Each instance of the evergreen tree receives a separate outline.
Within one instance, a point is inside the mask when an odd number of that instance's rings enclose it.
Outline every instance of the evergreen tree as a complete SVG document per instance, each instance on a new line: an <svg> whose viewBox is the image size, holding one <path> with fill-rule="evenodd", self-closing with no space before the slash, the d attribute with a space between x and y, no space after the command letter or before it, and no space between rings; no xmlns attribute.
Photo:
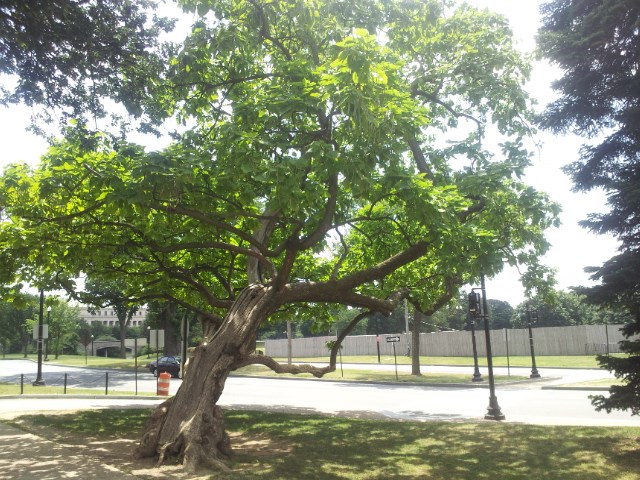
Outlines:
<svg viewBox="0 0 640 480"><path fill-rule="evenodd" d="M633 316L623 330L627 338L640 333L640 117L638 113L640 106L640 3L636 0L556 0L542 6L543 24L539 33L539 46L542 53L563 70L564 76L553 85L560 97L548 107L541 120L542 126L556 132L573 131L588 138L599 138L581 148L581 159L567 168L577 190L603 189L607 194L610 211L591 215L581 224L595 232L615 235L621 242L620 253L599 266L591 268L592 278L601 281L599 285L579 290L588 296L589 301L600 305L626 307ZM620 409L640 413L640 339L624 341L620 348L629 355L622 357L599 357L600 363L624 381L624 385L612 387L608 399L600 395L593 400L597 409Z"/></svg>

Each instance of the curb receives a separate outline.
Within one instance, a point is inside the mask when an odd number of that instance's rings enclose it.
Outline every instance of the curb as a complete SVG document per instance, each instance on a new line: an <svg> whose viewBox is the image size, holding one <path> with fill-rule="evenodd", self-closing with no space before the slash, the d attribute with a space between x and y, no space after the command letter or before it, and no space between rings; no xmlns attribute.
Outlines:
<svg viewBox="0 0 640 480"><path fill-rule="evenodd" d="M7 399L20 399L24 398L41 399L58 399L62 398L75 399L102 400L106 399L121 400L150 400L148 401L166 400L174 395L166 396L146 396L124 395L111 395L69 394L19 394L17 395L0 395L0 401Z"/></svg>
<svg viewBox="0 0 640 480"><path fill-rule="evenodd" d="M253 375L245 375L231 374L230 377L239 378L271 379L284 381L291 380L289 381L307 380L336 383L357 384L371 385L373 386L380 385L398 387L414 387L437 388L489 388L488 382L462 383L444 383L410 382L377 381L355 380L328 379L312 378L303 378L281 377L277 376L273 377L269 377ZM496 386L509 386L543 381L555 379L544 378L546 379L538 379L518 380L496 383Z"/></svg>
<svg viewBox="0 0 640 480"><path fill-rule="evenodd" d="M575 391L579 390L586 391L599 391L608 392L610 389L607 387L585 386L582 387L578 386L565 386L561 385L555 386L552 385L548 386L542 386L541 389L544 390L566 390Z"/></svg>

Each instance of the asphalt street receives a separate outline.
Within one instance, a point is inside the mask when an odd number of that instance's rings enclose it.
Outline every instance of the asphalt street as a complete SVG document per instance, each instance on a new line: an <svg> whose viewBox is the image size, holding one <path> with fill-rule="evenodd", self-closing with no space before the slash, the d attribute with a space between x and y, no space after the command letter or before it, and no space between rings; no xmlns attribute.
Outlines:
<svg viewBox="0 0 640 480"><path fill-rule="evenodd" d="M228 379L219 404L233 408L252 408L335 414L356 417L361 416L390 418L408 420L482 420L488 405L489 390L485 387L441 387L323 381L311 379L256 378L233 376ZM640 419L624 412L596 412L588 399L593 391L542 389L557 384L609 377L603 370L539 369L543 380L498 386L496 396L507 421L536 424L575 425L619 425L640 426ZM0 400L0 415L9 415L21 411L59 410L84 408L104 408L110 406L141 406L160 403L156 400L132 397L120 398L99 396L84 400L76 400L67 396L60 398L34 399L27 397ZM74 384L86 388L92 381L97 394L104 390L105 371L47 364L43 368L45 382L51 385L64 379L64 372ZM35 378L35 362L20 360L0 361L0 382L19 382L21 372L29 381ZM113 371L109 372L109 390L135 391L136 375L132 372ZM156 379L148 372L137 375L138 392L155 392ZM423 374L432 371L473 372L467 367L423 367ZM175 394L181 383L180 379L172 379L170 392ZM528 375L529 369L512 369L512 375Z"/></svg>

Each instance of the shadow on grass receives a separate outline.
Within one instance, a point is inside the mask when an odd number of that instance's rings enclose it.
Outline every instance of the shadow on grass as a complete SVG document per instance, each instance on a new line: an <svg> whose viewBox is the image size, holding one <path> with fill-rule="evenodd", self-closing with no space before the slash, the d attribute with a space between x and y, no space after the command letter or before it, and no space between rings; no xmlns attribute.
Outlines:
<svg viewBox="0 0 640 480"><path fill-rule="evenodd" d="M228 427L234 431L243 431L245 435L258 434L289 443L290 451L287 455L269 459L261 458L261 471L244 471L244 478L296 479L491 479L498 478L502 480L532 478L559 479L640 479L640 467L634 457L639 452L633 439L640 431L636 429L553 427L490 423L428 422L423 423L349 419L317 416L294 416L278 413L250 412L235 412L227 413ZM244 468L251 458L236 459L237 467Z"/></svg>
<svg viewBox="0 0 640 480"><path fill-rule="evenodd" d="M559 427L536 426L489 422L436 421L416 422L371 419L371 412L360 412L357 418L332 417L310 414L304 409L295 410L282 406L282 412L265 412L246 410L226 411L227 429L232 432L236 454L232 461L233 474L215 474L212 478L234 480L267 479L271 480L398 479L447 479L464 480L489 479L512 480L544 478L549 480L602 479L630 480L640 478L640 466L637 460L639 428ZM79 438L106 439L123 436L134 440L149 416L149 410L103 410L77 413L73 415L20 417L39 428L47 426L72 432Z"/></svg>

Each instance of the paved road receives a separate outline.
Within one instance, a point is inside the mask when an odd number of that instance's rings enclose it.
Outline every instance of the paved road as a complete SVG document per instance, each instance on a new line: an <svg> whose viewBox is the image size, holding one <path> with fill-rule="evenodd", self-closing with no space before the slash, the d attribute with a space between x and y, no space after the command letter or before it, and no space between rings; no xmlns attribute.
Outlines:
<svg viewBox="0 0 640 480"><path fill-rule="evenodd" d="M230 377L220 401L221 405L240 408L264 408L297 411L319 412L347 415L419 420L478 420L483 418L488 404L488 390L484 388L463 388L365 384L311 380L263 379L240 377ZM571 391L541 390L543 384L602 377L608 374L599 370L559 370L545 369L540 371L546 381L497 387L497 398L507 421L540 424L575 425L629 425L640 426L640 419L623 412L595 412L588 398L592 392L580 390ZM79 407L70 398L48 399L39 403L25 398L17 400L0 400L0 414L15 411L74 409ZM45 382L66 372L74 378L104 379L104 373L94 370L57 366L48 364L44 366ZM34 363L14 360L0 362L0 381L19 378L18 370L29 367L33 373ZM109 405L148 405L148 400L108 399L104 398L88 400L87 407L99 408ZM111 389L129 389L135 375L129 372L110 372ZM155 378L146 372L138 377L139 391L155 391ZM171 393L175 392L181 382L174 378L171 383ZM450 367L449 371L463 371L461 367ZM96 386L97 391L104 388Z"/></svg>
<svg viewBox="0 0 640 480"><path fill-rule="evenodd" d="M131 371L111 370L65 366L52 363L43 363L42 376L47 386L64 386L65 372L67 376L67 386L71 388L75 387L95 390L99 392L104 392L107 385L107 372L108 374L108 390L126 392L156 392L156 379L149 371L135 373ZM37 369L37 364L29 360L0 360L0 381L19 384L21 380L21 374L24 375L24 384L30 384L36 379ZM172 379L169 392L174 395L182 381L178 379Z"/></svg>

